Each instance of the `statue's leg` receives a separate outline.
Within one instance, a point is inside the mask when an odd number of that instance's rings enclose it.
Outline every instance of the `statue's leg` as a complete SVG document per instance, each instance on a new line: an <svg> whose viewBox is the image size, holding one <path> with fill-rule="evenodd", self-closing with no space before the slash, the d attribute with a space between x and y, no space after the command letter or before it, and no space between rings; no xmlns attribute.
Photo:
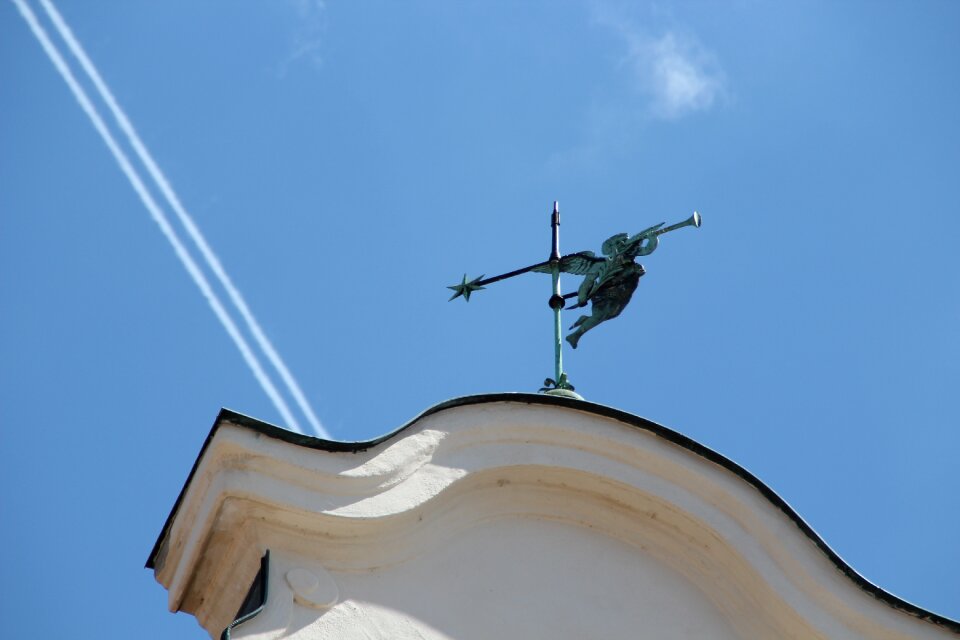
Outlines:
<svg viewBox="0 0 960 640"><path fill-rule="evenodd" d="M569 327L569 329L573 329L581 325L587 320L589 316L583 315L581 315L575 323Z"/></svg>
<svg viewBox="0 0 960 640"><path fill-rule="evenodd" d="M579 326L576 331L568 335L566 339L575 350L580 338L588 331L602 322L602 320L599 320L592 315L590 316L581 316L581 317L574 326Z"/></svg>

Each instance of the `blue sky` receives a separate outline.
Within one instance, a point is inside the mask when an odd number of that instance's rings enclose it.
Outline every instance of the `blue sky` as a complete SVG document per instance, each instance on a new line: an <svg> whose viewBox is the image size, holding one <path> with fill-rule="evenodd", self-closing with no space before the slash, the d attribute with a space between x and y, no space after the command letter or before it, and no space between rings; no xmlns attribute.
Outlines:
<svg viewBox="0 0 960 640"><path fill-rule="evenodd" d="M958 495L960 307L956 283L960 149L960 5L952 2L341 2L63 2L56 5L322 423L335 440L366 439L392 430L422 410L449 397L496 391L535 391L552 370L548 277L534 274L493 286L465 304L446 298L463 273L492 275L547 258L551 201L561 202L563 251L598 250L605 237L702 212L703 227L664 236L628 309L564 354L571 379L586 398L652 419L704 443L749 469L785 499L859 572L888 591L953 619L960 618L960 502ZM142 565L221 405L279 425L285 421L13 3L0 3L0 420L4 563L0 615L17 635L101 638L106 614L118 636L205 638L190 616L166 612L166 594ZM303 431L310 425L69 49L38 0L23 0L57 47Z"/></svg>

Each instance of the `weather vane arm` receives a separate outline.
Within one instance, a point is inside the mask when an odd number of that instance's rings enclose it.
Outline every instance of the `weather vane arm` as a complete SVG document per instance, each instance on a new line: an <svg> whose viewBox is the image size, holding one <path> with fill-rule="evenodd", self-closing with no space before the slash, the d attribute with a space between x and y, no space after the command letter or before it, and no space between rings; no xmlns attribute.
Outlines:
<svg viewBox="0 0 960 640"><path fill-rule="evenodd" d="M685 221L664 227L665 222L652 226L632 236L621 234L613 236L604 243L606 257L599 257L591 251L582 251L561 256L558 265L553 256L548 260L489 278L479 277L469 280L465 273L460 283L446 287L455 293L448 299L453 300L462 296L467 302L473 292L484 289L487 285L530 272L552 274L556 263L562 273L587 276L577 293L566 294L560 297L568 299L577 294L578 304L573 308L585 306L591 296L605 280L616 273L612 259L617 254L634 258L651 254L659 245L659 236L687 226L701 227L701 215L695 211L692 216ZM587 281L593 281L594 285L589 285Z"/></svg>
<svg viewBox="0 0 960 640"><path fill-rule="evenodd" d="M468 281L465 274L462 281L463 282L447 287L455 292L449 300L462 296L468 301L471 293L483 289L487 285L530 272L553 274L553 260L548 260L533 265L488 278L481 276ZM605 262L604 258L597 258L590 250L562 256L558 261L559 272L577 275L585 275L595 265Z"/></svg>
<svg viewBox="0 0 960 640"><path fill-rule="evenodd" d="M483 275L468 281L466 273L460 283L447 287L455 292L447 301L451 301L463 295L464 301L469 301L471 294L476 291L484 289L486 285L523 274L532 271L536 268L545 265L550 265L549 261L519 269L493 277L484 279Z"/></svg>

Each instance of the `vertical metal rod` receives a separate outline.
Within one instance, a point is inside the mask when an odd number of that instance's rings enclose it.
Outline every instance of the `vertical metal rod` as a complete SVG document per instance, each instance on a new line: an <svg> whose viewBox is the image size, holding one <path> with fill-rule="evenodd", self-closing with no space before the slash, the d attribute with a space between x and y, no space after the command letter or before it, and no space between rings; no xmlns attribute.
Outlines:
<svg viewBox="0 0 960 640"><path fill-rule="evenodd" d="M553 294L550 305L553 310L554 316L555 377L556 385L560 384L563 371L562 356L562 333L560 312L563 306L561 297L560 276L559 227L559 203L555 201L551 219L552 235L552 248L550 258L553 287ZM560 304L555 304L559 298Z"/></svg>

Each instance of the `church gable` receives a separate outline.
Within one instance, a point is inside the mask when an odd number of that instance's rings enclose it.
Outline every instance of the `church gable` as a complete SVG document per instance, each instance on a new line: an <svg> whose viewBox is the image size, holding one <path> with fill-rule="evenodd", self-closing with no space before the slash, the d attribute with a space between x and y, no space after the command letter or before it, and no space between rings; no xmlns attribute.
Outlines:
<svg viewBox="0 0 960 640"><path fill-rule="evenodd" d="M369 443L332 443L287 432L230 412L222 412L150 559L158 579L169 591L171 609L191 612L215 637L234 620L265 554L269 550L268 593L262 612L232 630L233 637L369 638L634 637L639 629L659 638L956 638L957 625L904 602L866 582L839 559L781 499L739 466L677 433L638 417L586 402L528 394L467 397L437 406L392 435Z"/></svg>

